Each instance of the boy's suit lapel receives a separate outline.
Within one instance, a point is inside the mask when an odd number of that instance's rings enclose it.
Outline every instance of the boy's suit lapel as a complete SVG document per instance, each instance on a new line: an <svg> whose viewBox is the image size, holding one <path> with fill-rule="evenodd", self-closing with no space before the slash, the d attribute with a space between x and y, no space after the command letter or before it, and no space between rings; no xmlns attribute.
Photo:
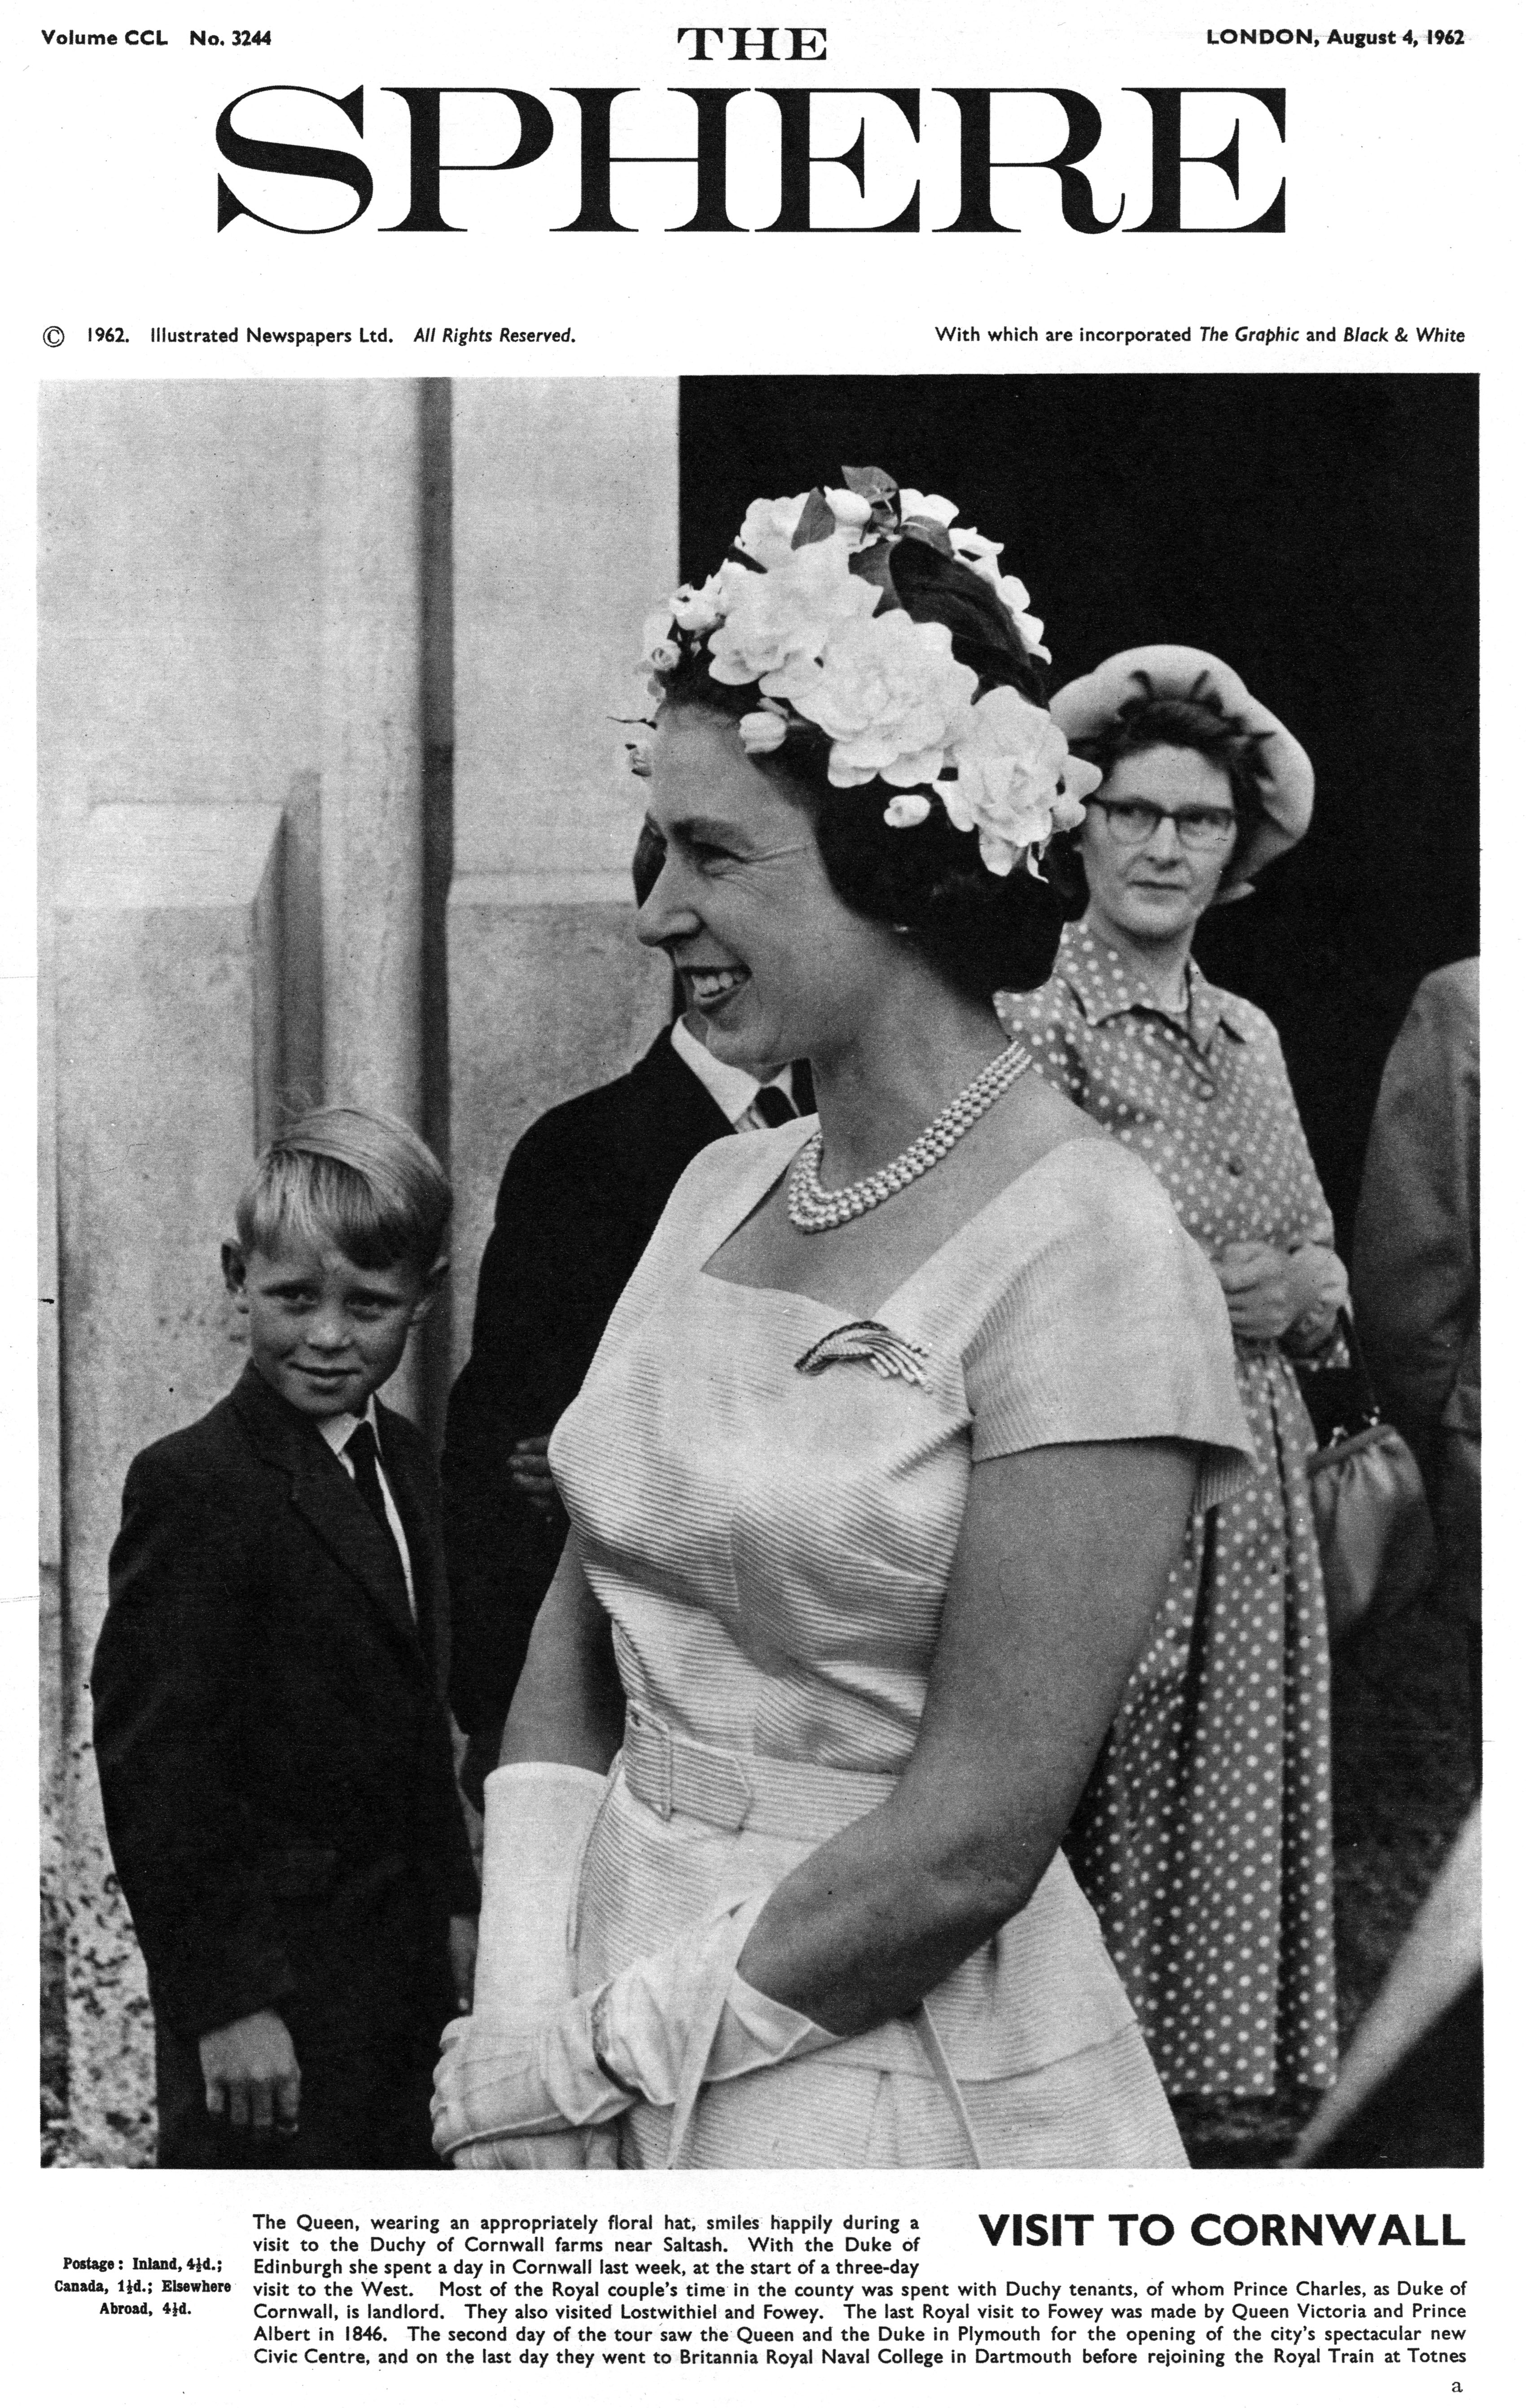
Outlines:
<svg viewBox="0 0 1526 2408"><path fill-rule="evenodd" d="M395 1633L416 1650L419 1643L397 1556L349 1478L316 1428L281 1400L250 1365L234 1392L232 1401L258 1454L289 1475L291 1502L345 1570L362 1584ZM392 1466L390 1456L386 1468L391 1482Z"/></svg>

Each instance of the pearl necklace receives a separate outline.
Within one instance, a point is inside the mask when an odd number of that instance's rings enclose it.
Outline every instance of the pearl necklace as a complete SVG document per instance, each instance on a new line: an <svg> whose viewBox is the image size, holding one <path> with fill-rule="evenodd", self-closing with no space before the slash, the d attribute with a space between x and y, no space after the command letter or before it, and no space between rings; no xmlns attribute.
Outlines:
<svg viewBox="0 0 1526 2408"><path fill-rule="evenodd" d="M796 1159L787 1192L787 1211L792 1225L806 1233L822 1233L864 1214L918 1179L940 1161L1016 1080L1031 1068L1031 1056L1015 1041L963 1089L912 1143L891 1163L850 1186L830 1192L821 1185L819 1175L823 1143L820 1130L808 1140Z"/></svg>

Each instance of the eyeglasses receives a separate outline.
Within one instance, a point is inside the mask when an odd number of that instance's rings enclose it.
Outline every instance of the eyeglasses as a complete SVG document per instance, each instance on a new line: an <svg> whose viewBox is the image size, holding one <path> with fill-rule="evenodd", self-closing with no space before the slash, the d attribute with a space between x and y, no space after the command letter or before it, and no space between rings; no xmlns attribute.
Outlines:
<svg viewBox="0 0 1526 2408"><path fill-rule="evenodd" d="M1174 812L1142 801L1108 801L1093 798L1095 807L1105 813L1111 836L1128 846L1143 845L1155 838L1163 821L1172 823L1183 846L1189 851L1205 853L1220 851L1233 842L1239 824L1234 811L1205 807L1189 807Z"/></svg>

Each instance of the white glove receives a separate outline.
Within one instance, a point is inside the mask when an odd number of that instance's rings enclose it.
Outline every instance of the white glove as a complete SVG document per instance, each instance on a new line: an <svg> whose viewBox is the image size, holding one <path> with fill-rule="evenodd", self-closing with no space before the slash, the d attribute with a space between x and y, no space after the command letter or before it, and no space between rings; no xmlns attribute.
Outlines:
<svg viewBox="0 0 1526 2408"><path fill-rule="evenodd" d="M758 1992L736 1972L736 1960L764 1899L758 1898L722 1911L663 1951L638 1960L605 1985L573 1999L534 2030L491 2024L478 2014L449 2027L435 2092L436 2146L443 2153L492 2136L532 2136L604 2124L640 2100L676 2109L673 2154L677 2154L701 2084L728 2079L829 2046L835 2036L805 2016Z"/></svg>
<svg viewBox="0 0 1526 2408"><path fill-rule="evenodd" d="M533 2028L572 1998L571 1923L575 1876L606 1786L604 1778L585 1769L552 1763L528 1763L499 1769L485 1782L482 1894L473 2015L448 2026L436 2085L436 2148L444 2155L450 2144L440 2138L441 2098L453 2051L482 2022L497 2031ZM465 2170L575 2169L616 2163L615 2135L603 2130L574 2132L563 2128L532 2139L475 2143L450 2157L452 2167Z"/></svg>

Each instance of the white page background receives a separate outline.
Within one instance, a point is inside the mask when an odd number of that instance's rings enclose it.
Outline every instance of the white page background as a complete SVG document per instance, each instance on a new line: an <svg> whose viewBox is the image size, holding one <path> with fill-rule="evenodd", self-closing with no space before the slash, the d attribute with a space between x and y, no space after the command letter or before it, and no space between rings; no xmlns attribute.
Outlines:
<svg viewBox="0 0 1526 2408"><path fill-rule="evenodd" d="M944 324L1409 326L1442 322L1466 339L1433 364L1483 379L1487 957L1496 1026L1518 986L1519 89L1515 11L1472 12L1461 49L1207 48L1204 22L1158 2L1123 8L831 6L826 62L803 67L712 63L681 55L677 10L315 5L266 17L271 47L195 50L167 19L165 49L52 50L13 22L4 36L12 144L5 569L13 678L8 681L7 876L0 886L10 1163L5 1326L7 1594L28 1627L35 1473L30 1311L32 461L38 381L57 377L1416 371L1433 363L1376 345L1069 348L1063 355L937 341ZM641 2207L688 2214L877 2212L919 2217L930 2273L949 2279L1336 2279L1337 2253L1194 2248L1183 2236L1193 2214L1319 2208L1447 2215L1467 2247L1367 2251L1350 2265L1366 2280L1426 2277L1468 2282L1468 2366L1023 2372L1033 2397L1109 2398L1120 2379L1153 2399L1191 2383L1225 2397L1496 2399L1511 2381L1511 2237L1518 2134L1519 1617L1511 1610L1513 1477L1499 1472L1490 1529L1490 2164L1485 2172L646 2176ZM16 1872L5 1996L16 2077L5 2100L17 2356L64 2398L154 2392L240 2400L341 2385L386 2397L516 2375L543 2395L656 2398L675 2386L941 2397L965 2379L1006 2392L1013 2371L875 2365L868 2370L257 2369L250 2358L247 2268L254 2186L183 2174L37 2173L32 2136L29 1682L18 1639L6 1758ZM1123 193L1126 226L1148 202L1148 117L1129 85L1277 85L1287 88L1288 143L1266 139L1264 111L1243 103L1247 198L1287 173L1288 233L1238 239L1222 235L1077 236L1060 223L1052 176L997 178L1020 235L960 237L934 233L958 206L952 85L1073 86L1103 109L1106 135L1085 168L1109 216ZM632 84L616 147L692 148L692 113L667 85L795 81L922 91L922 138L882 98L821 105L821 150L841 149L866 116L870 191L861 205L844 170L816 170L816 207L869 223L899 209L920 174L922 233L679 237L661 231L693 208L692 170L616 170L615 207L642 230L622 236L552 234L578 208L577 108L555 86ZM363 221L307 240L241 222L219 236L213 123L234 94L286 79L336 94L365 87L366 136L315 101L303 129L283 108L280 130L364 152L377 196ZM404 106L384 85L511 84L547 98L557 128L551 153L513 174L446 176L447 236L384 235L407 204ZM296 2214L577 2213L598 2202L629 2211L620 2184L555 2177L433 2182L336 2173L260 2189L258 2204ZM101 2321L51 2288L64 2254L207 2252L238 2271L226 2312L213 2305L165 2327ZM390 327L393 342L360 351L149 346L151 324ZM776 206L758 100L733 104L733 215L754 222ZM1089 2212L1086 2254L989 2247L977 2218L1006 2212ZM573 326L577 342L527 353L494 344L459 352L409 341L416 324ZM447 103L447 156L500 157L514 126L500 103ZM1490 1366L1508 1361L1513 1238L1507 1212L1493 1216ZM1508 1197L1516 1153L1506 1038L1490 1123L1492 1181ZM1109 2211L1165 2212L1179 2237L1168 2248L1118 2249ZM1010 137L1053 147L1060 121L1048 103L1009 103ZM1185 169L1190 214L1234 209L1216 169ZM1189 102L1190 149L1221 147L1230 105ZM1507 1373L1495 1389L1492 1466L1508 1465L1515 1427ZM86 341L90 325L124 325L124 347ZM297 198L337 210L347 195L327 184ZM70 19L78 31L126 28L100 13ZM258 178L224 171L263 207ZM1365 11L1348 27L1405 29ZM264 186L279 215L295 188Z"/></svg>

